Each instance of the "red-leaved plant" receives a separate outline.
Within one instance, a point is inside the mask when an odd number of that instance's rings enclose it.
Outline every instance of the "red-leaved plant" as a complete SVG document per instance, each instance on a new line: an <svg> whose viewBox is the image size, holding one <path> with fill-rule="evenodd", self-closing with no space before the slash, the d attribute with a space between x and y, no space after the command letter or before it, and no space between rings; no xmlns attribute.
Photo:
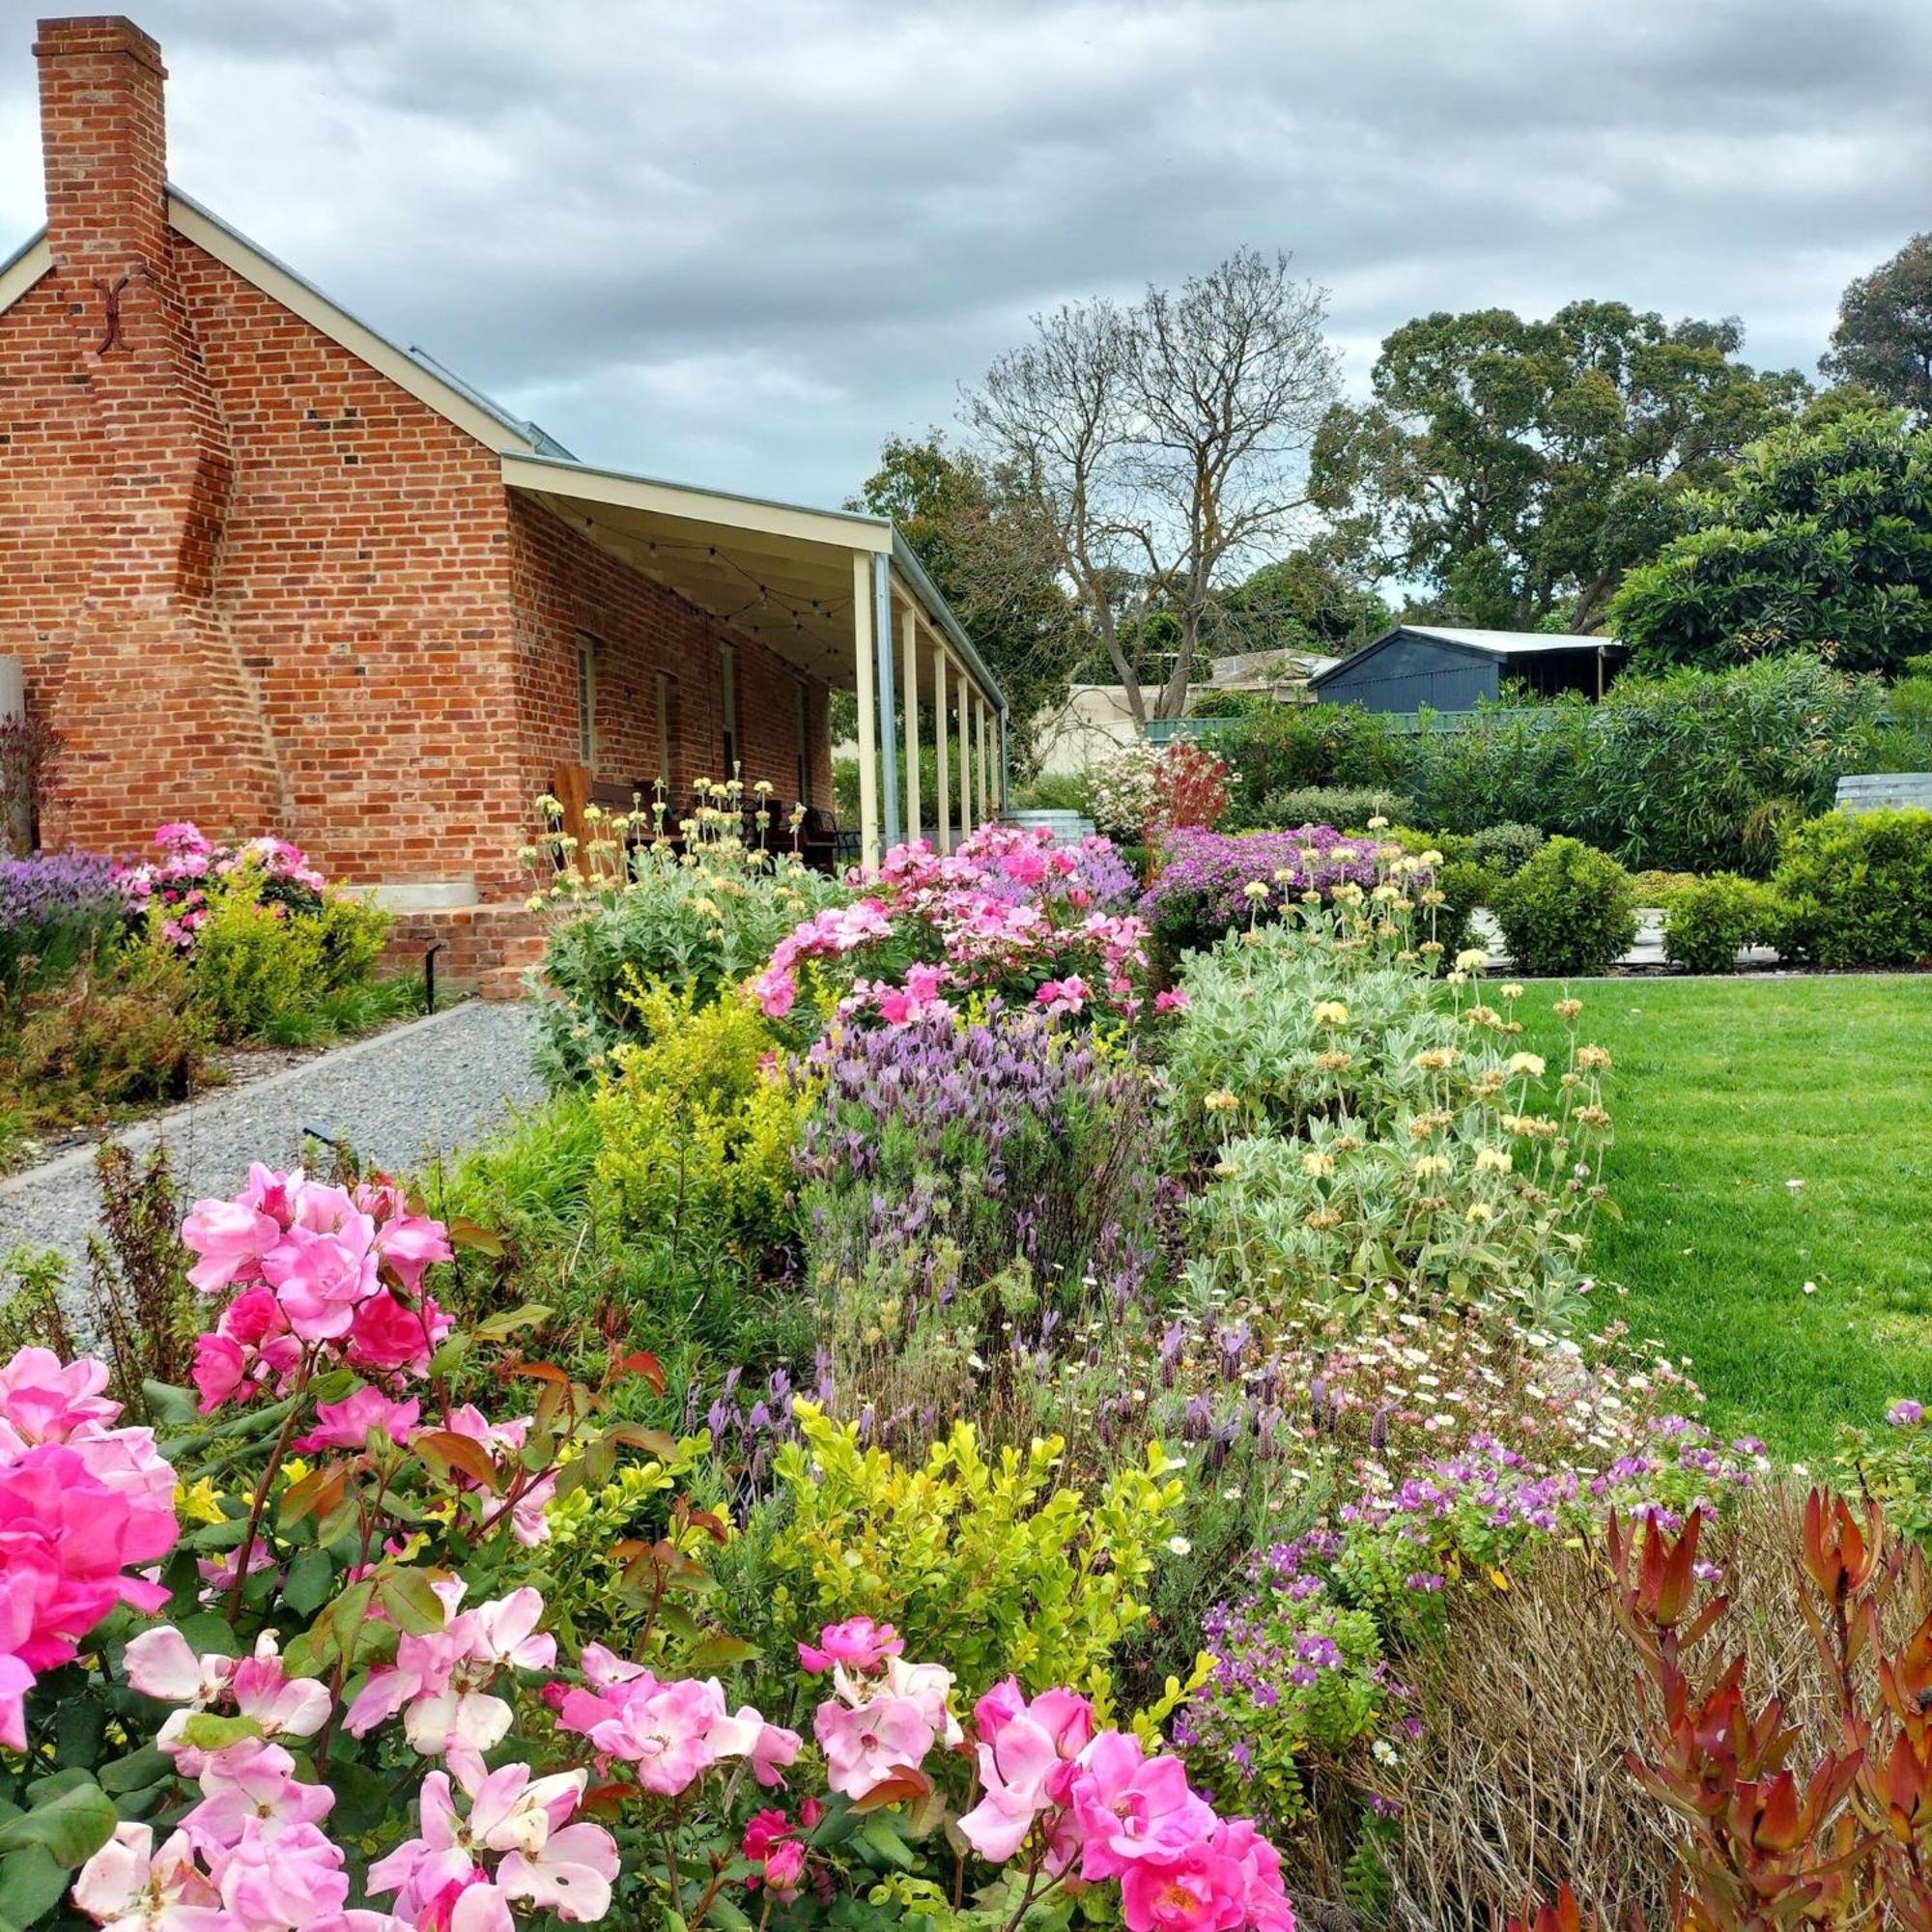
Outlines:
<svg viewBox="0 0 1932 1932"><path fill-rule="evenodd" d="M1225 812L1235 776L1227 762L1198 744L1177 738L1165 748L1157 764L1145 835L1150 847L1156 847L1166 833L1178 829L1212 830Z"/></svg>
<svg viewBox="0 0 1932 1932"><path fill-rule="evenodd" d="M1671 1923L1676 1932L1785 1932L1785 1927L1846 1928L1877 1923L1932 1932L1932 1613L1923 1613L1901 1644L1897 1627L1924 1605L1924 1572L1916 1548L1887 1532L1880 1511L1813 1490L1806 1502L1797 1581L1804 1617L1817 1646L1834 1735L1823 1749L1809 1745L1776 1695L1755 1706L1746 1692L1746 1654L1693 1656L1730 1609L1714 1569L1697 1558L1705 1520L1695 1511L1678 1531L1612 1519L1608 1542L1617 1617L1639 1656L1645 1732L1626 1759L1632 1775L1683 1823ZM1582 1932L1583 1914L1566 1886L1556 1901L1509 1923L1510 1932Z"/></svg>

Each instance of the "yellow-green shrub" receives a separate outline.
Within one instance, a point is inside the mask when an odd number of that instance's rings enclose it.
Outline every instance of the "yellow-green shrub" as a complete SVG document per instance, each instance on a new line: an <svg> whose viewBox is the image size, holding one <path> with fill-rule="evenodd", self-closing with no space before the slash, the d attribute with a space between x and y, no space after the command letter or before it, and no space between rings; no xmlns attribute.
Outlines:
<svg viewBox="0 0 1932 1932"><path fill-rule="evenodd" d="M648 1043L618 1046L608 1058L592 1104L603 1141L595 1168L628 1230L668 1244L674 1256L686 1246L753 1264L789 1238L792 1151L808 1097L799 1082L764 1071L779 1042L755 1008L736 997L700 1007L697 989L634 981L631 996Z"/></svg>
<svg viewBox="0 0 1932 1932"><path fill-rule="evenodd" d="M390 916L384 908L367 901L339 895L326 897L320 912L301 916L302 923L316 927L323 985L333 990L359 984L373 976L389 933Z"/></svg>
<svg viewBox="0 0 1932 1932"><path fill-rule="evenodd" d="M776 1464L780 1492L791 1509L769 1552L777 1620L791 1638L815 1640L823 1624L862 1614L894 1624L914 1661L943 1661L953 1670L966 1703L1010 1673L1031 1692L1065 1684L1107 1695L1109 1654L1149 1615L1143 1593L1182 1492L1166 1450L1151 1442L1144 1466L1124 1466L1093 1499L1057 1482L1065 1447L1059 1437L1036 1438L1024 1454L1009 1446L988 1461L972 1424L959 1421L916 1467L860 1444L858 1425L834 1423L813 1404L800 1400L794 1406L803 1441L781 1448Z"/></svg>
<svg viewBox="0 0 1932 1932"><path fill-rule="evenodd" d="M306 1004L325 988L323 933L320 921L293 914L284 906L261 903L257 895L259 876L253 867L242 867L222 878L211 879L206 889L206 917L196 929L191 964L196 1001L207 1014L217 1038L236 1041L260 1032L272 1017ZM150 915L156 924L153 945L167 947L158 930L160 909Z"/></svg>

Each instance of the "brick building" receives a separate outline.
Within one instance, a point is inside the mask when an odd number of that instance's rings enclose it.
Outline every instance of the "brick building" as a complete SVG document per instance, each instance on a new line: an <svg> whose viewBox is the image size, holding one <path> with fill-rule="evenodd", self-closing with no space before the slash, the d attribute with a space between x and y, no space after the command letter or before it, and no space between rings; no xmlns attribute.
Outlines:
<svg viewBox="0 0 1932 1932"><path fill-rule="evenodd" d="M517 962L531 801L563 762L623 786L664 779L678 801L700 776L768 780L781 803L832 809L828 693L859 693L866 850L899 836L895 751L938 756L963 827L996 807L1005 699L897 532L883 520L766 502L591 468L418 352L389 342L167 182L160 50L125 18L43 20L37 42L48 222L0 268L0 658L18 661L29 705L63 734L65 806L46 839L121 853L145 843L158 820L192 816L213 833L279 832L398 909L406 941L444 937L459 975Z"/></svg>

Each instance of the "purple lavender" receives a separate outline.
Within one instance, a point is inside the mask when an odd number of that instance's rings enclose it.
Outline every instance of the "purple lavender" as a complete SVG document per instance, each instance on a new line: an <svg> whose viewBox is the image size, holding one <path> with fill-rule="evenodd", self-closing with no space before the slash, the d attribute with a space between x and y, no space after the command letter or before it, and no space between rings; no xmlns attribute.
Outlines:
<svg viewBox="0 0 1932 1932"><path fill-rule="evenodd" d="M1378 883L1375 840L1349 838L1326 826L1307 826L1294 831L1230 835L1181 828L1168 834L1160 871L1139 901L1139 914L1175 944L1207 943L1230 927L1277 917L1312 888L1326 898L1339 884L1351 883L1370 891ZM1257 906L1244 890L1257 882L1268 888L1268 897Z"/></svg>
<svg viewBox="0 0 1932 1932"><path fill-rule="evenodd" d="M1034 1015L995 1009L971 1025L942 1013L902 1027L839 1031L819 1043L810 1058L825 1083L820 1107L802 1131L795 1153L812 1279L893 1278L903 1292L901 1322L908 1333L922 1313L1022 1262L1041 1290L1039 1311L1012 1334L987 1340L1011 1356L1067 1346L1061 1311L1085 1304L1096 1289L1122 1306L1137 1299L1158 1258L1154 1209L1158 1178L1148 1075L1133 1055L1101 1057L1091 1040Z"/></svg>
<svg viewBox="0 0 1932 1932"><path fill-rule="evenodd" d="M128 908L112 860L81 852L64 852L0 861L0 992L14 993L53 984L121 927Z"/></svg>

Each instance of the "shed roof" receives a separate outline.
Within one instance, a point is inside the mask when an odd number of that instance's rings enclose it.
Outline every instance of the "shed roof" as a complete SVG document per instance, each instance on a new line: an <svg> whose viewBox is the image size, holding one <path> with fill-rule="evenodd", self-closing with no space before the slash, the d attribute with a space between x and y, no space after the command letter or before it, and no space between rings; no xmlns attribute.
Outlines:
<svg viewBox="0 0 1932 1932"><path fill-rule="evenodd" d="M1611 645L1615 640L1599 636L1544 633L1424 625L1406 623L1396 627L1389 636L1404 634L1423 637L1467 647L1487 655L1501 656L1539 654L1554 651L1592 650Z"/></svg>
<svg viewBox="0 0 1932 1932"><path fill-rule="evenodd" d="M1406 623L1397 625L1357 652L1330 662L1310 675L1308 683L1317 688L1345 669L1353 669L1402 637L1440 642L1467 654L1498 660L1566 653L1593 652L1624 648L1615 639L1601 636L1512 631Z"/></svg>

